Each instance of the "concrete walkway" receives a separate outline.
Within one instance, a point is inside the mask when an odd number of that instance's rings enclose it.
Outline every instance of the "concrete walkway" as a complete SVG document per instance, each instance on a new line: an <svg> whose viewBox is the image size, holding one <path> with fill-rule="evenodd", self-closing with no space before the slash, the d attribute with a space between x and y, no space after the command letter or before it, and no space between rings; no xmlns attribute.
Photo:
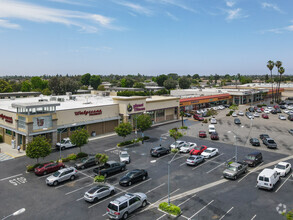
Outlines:
<svg viewBox="0 0 293 220"><path fill-rule="evenodd" d="M1 151L0 153L7 155L13 158L15 158L19 157L24 156L26 155L25 151L21 150L20 151L19 153L17 149L18 148L13 149L12 146L5 143L1 143L0 146Z"/></svg>

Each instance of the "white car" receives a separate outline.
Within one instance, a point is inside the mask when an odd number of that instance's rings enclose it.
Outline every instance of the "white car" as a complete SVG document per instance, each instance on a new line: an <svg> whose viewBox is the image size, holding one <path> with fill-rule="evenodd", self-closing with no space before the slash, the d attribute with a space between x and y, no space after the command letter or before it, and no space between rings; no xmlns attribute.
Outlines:
<svg viewBox="0 0 293 220"><path fill-rule="evenodd" d="M121 151L119 155L120 161L121 162L130 163L130 156L127 151Z"/></svg>
<svg viewBox="0 0 293 220"><path fill-rule="evenodd" d="M219 154L219 152L217 148L207 148L206 150L201 153L201 155L205 158L210 158Z"/></svg>
<svg viewBox="0 0 293 220"><path fill-rule="evenodd" d="M293 106L291 105L289 105L288 104L287 109L292 110L293 108Z"/></svg>
<svg viewBox="0 0 293 220"><path fill-rule="evenodd" d="M217 124L217 120L215 118L211 118L210 123L213 124Z"/></svg>
<svg viewBox="0 0 293 220"><path fill-rule="evenodd" d="M209 125L208 129L209 127L209 134L215 132L216 132L215 126L213 125Z"/></svg>
<svg viewBox="0 0 293 220"><path fill-rule="evenodd" d="M291 164L286 162L279 162L276 166L275 164L274 170L278 172L277 173L281 176L286 176L291 170Z"/></svg>
<svg viewBox="0 0 293 220"><path fill-rule="evenodd" d="M274 109L273 107L269 106L266 108L270 110L270 111Z"/></svg>
<svg viewBox="0 0 293 220"><path fill-rule="evenodd" d="M279 119L282 120L286 120L286 117L283 115L279 115Z"/></svg>
<svg viewBox="0 0 293 220"><path fill-rule="evenodd" d="M232 117L237 117L237 115L235 111L232 115Z"/></svg>
<svg viewBox="0 0 293 220"><path fill-rule="evenodd" d="M179 140L176 141L172 144L170 146L171 149L177 149L175 148L179 149L183 146L187 144L187 142Z"/></svg>
<svg viewBox="0 0 293 220"><path fill-rule="evenodd" d="M241 110L240 112L238 112L239 117L240 116L244 116L244 114Z"/></svg>
<svg viewBox="0 0 293 220"><path fill-rule="evenodd" d="M270 109L266 109L265 108L264 113L268 114L272 111Z"/></svg>
<svg viewBox="0 0 293 220"><path fill-rule="evenodd" d="M188 142L187 143L187 144L181 147L180 148L180 152L183 153L189 153L191 149L194 149L192 148L197 147L197 144L196 143Z"/></svg>
<svg viewBox="0 0 293 220"><path fill-rule="evenodd" d="M282 111L284 112L283 113L287 114L291 111L287 109L286 109Z"/></svg>
<svg viewBox="0 0 293 220"><path fill-rule="evenodd" d="M256 111L253 116L256 117L260 117L260 116Z"/></svg>

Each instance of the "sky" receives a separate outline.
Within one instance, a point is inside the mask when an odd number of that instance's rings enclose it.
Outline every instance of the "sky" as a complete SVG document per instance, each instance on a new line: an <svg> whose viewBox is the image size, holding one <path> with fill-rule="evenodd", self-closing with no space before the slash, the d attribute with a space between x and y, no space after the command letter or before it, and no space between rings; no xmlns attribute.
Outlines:
<svg viewBox="0 0 293 220"><path fill-rule="evenodd" d="M180 75L193 74L207 75L214 74L266 74L270 72L266 66L268 60L282 61L286 74L293 74L293 0L288 0L0 0L0 76L9 75L44 75L68 74L72 75L88 73L105 75L110 74L136 74L153 75L175 73ZM274 74L278 73L275 67Z"/></svg>

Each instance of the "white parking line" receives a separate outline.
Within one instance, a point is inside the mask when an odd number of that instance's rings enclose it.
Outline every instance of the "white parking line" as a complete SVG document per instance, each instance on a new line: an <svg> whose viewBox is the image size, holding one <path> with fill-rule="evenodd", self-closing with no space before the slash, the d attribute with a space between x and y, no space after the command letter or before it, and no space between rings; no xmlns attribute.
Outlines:
<svg viewBox="0 0 293 220"><path fill-rule="evenodd" d="M183 163L178 166L182 166L186 164L186 162L183 162Z"/></svg>
<svg viewBox="0 0 293 220"><path fill-rule="evenodd" d="M122 191L118 193L115 193L113 196L107 197L105 199L98 202L88 207L89 208L91 208L101 203L106 201L111 198L120 194L124 192Z"/></svg>
<svg viewBox="0 0 293 220"><path fill-rule="evenodd" d="M75 190L69 192L64 195L69 195L70 194L78 191L85 188L90 186L94 184L95 183L90 183L92 184L89 184L85 186L79 188Z"/></svg>
<svg viewBox="0 0 293 220"><path fill-rule="evenodd" d="M129 188L128 187L126 191L128 191L133 188L138 186L151 180L153 178L149 178L151 179L148 179L144 181Z"/></svg>
<svg viewBox="0 0 293 220"><path fill-rule="evenodd" d="M110 177L107 178L108 180L111 179L117 175L127 172L127 170L126 170L122 172L120 172L115 174L110 176Z"/></svg>
<svg viewBox="0 0 293 220"><path fill-rule="evenodd" d="M164 183L146 192L145 194L149 193L155 190L164 185L166 184Z"/></svg>
<svg viewBox="0 0 293 220"><path fill-rule="evenodd" d="M193 196L187 199L178 205L179 207L191 199L197 195L195 193Z"/></svg>
<svg viewBox="0 0 293 220"><path fill-rule="evenodd" d="M212 201L207 204L207 205L202 208L189 218L189 220L190 220L204 209L214 201L213 199Z"/></svg>
<svg viewBox="0 0 293 220"><path fill-rule="evenodd" d="M86 178L89 178L87 176L85 177L71 181L65 184L55 187L55 189L57 189L63 187L72 183L73 182L77 182Z"/></svg>
<svg viewBox="0 0 293 220"><path fill-rule="evenodd" d="M255 214L251 219L252 220L254 220L256 216Z"/></svg>
<svg viewBox="0 0 293 220"><path fill-rule="evenodd" d="M232 207L218 220L222 220L234 207Z"/></svg>
<svg viewBox="0 0 293 220"><path fill-rule="evenodd" d="M171 155L172 157L172 154L166 154L166 155L159 157L158 156L157 162L158 160Z"/></svg>
<svg viewBox="0 0 293 220"><path fill-rule="evenodd" d="M107 152L118 148L116 147L111 148L103 151Z"/></svg>
<svg viewBox="0 0 293 220"><path fill-rule="evenodd" d="M275 192L278 192L280 189L287 181L291 176L291 175L292 174L288 175L287 179L285 180Z"/></svg>
<svg viewBox="0 0 293 220"><path fill-rule="evenodd" d="M167 215L165 214L163 214L163 215L156 219L157 220L158 220L164 217L165 216Z"/></svg>
<svg viewBox="0 0 293 220"><path fill-rule="evenodd" d="M0 182L5 180L13 178L19 176L24 175L22 174L19 174L15 175L1 179L0 178Z"/></svg>
<svg viewBox="0 0 293 220"><path fill-rule="evenodd" d="M202 164L193 168L192 170L194 170L208 163L209 162L210 162L223 155L225 153L223 153L219 155L210 160L206 161Z"/></svg>
<svg viewBox="0 0 293 220"><path fill-rule="evenodd" d="M240 179L239 178L238 184L240 182L246 177L250 174L254 172L254 170L258 169L258 167L256 167L250 171ZM263 163L263 162L259 165L260 167Z"/></svg>
<svg viewBox="0 0 293 220"><path fill-rule="evenodd" d="M183 155L173 160L173 162L183 157L186 157L186 155Z"/></svg>
<svg viewBox="0 0 293 220"><path fill-rule="evenodd" d="M222 163L210 170L205 173L210 173L212 171L225 164L226 162L226 161ZM235 157L231 157L233 158L228 159L228 161L229 161Z"/></svg>
<svg viewBox="0 0 293 220"><path fill-rule="evenodd" d="M49 176L53 174L51 172L50 174L44 175L40 177L36 178L38 179L41 179Z"/></svg>

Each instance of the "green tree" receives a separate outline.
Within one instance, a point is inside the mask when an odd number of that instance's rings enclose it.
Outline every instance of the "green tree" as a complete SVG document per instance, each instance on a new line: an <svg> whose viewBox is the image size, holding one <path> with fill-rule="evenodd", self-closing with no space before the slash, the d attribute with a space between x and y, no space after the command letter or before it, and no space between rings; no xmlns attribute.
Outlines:
<svg viewBox="0 0 293 220"><path fill-rule="evenodd" d="M207 116L213 116L218 114L218 112L217 111L213 109L209 109L207 112Z"/></svg>
<svg viewBox="0 0 293 220"><path fill-rule="evenodd" d="M30 92L32 88L31 85L30 81L27 80L22 82L21 91L24 92Z"/></svg>
<svg viewBox="0 0 293 220"><path fill-rule="evenodd" d="M26 153L26 154L29 158L36 159L38 164L38 160L41 156L41 158L45 158L47 156L51 153L51 145L48 141L44 136L38 136L34 138L33 139L33 140L27 144Z"/></svg>
<svg viewBox="0 0 293 220"><path fill-rule="evenodd" d="M168 76L168 78L172 78L174 80L178 80L179 77L177 73L170 73L166 76Z"/></svg>
<svg viewBox="0 0 293 220"><path fill-rule="evenodd" d="M177 81L171 78L167 79L164 83L164 87L169 90L171 89L175 89L177 85Z"/></svg>
<svg viewBox="0 0 293 220"><path fill-rule="evenodd" d="M199 74L194 74L192 77L192 78L197 80L201 78L200 77Z"/></svg>
<svg viewBox="0 0 293 220"><path fill-rule="evenodd" d="M217 82L220 78L221 77L217 74L216 73L214 77L215 81L215 84L217 84Z"/></svg>
<svg viewBox="0 0 293 220"><path fill-rule="evenodd" d="M287 212L286 214L285 212L283 213L281 214L286 217L287 220L293 220L293 208L292 210Z"/></svg>
<svg viewBox="0 0 293 220"><path fill-rule="evenodd" d="M45 95L49 96L49 95L53 94L52 93L49 88L44 88L46 89L42 90L42 94Z"/></svg>
<svg viewBox="0 0 293 220"><path fill-rule="evenodd" d="M121 87L129 88L133 87L134 84L134 80L130 78L126 77L126 78L121 79L120 83L121 85Z"/></svg>
<svg viewBox="0 0 293 220"><path fill-rule="evenodd" d="M109 158L110 157L105 154L104 154L99 153L95 155L95 157L98 161L99 165L103 165L102 166L106 163L107 163L107 162ZM100 168L99 170L99 177L100 175Z"/></svg>
<svg viewBox="0 0 293 220"><path fill-rule="evenodd" d="M156 81L158 85L159 86L164 86L164 82L169 78L165 75L163 74L158 76L157 75Z"/></svg>
<svg viewBox="0 0 293 220"><path fill-rule="evenodd" d="M70 140L72 143L73 144L80 148L80 153L81 151L81 147L86 144L88 143L89 134L88 134L87 130L83 129L77 129L79 130L75 130L70 137Z"/></svg>
<svg viewBox="0 0 293 220"><path fill-rule="evenodd" d="M180 115L182 122L182 128L184 126L184 122L183 118L185 114L184 111L180 111Z"/></svg>
<svg viewBox="0 0 293 220"><path fill-rule="evenodd" d="M132 130L132 125L128 122L126 123L121 123L116 127L115 128L115 132L125 140L125 137L130 134L131 134Z"/></svg>
<svg viewBox="0 0 293 220"><path fill-rule="evenodd" d="M84 85L89 86L90 84L91 74L89 73L85 73L87 74L82 75L81 80L82 85Z"/></svg>
<svg viewBox="0 0 293 220"><path fill-rule="evenodd" d="M269 68L271 76L271 81L272 79L272 71L274 67L274 65L275 65L273 61L269 60L267 63L267 67ZM273 93L273 80L271 84L272 92L271 100L273 103L274 98Z"/></svg>
<svg viewBox="0 0 293 220"><path fill-rule="evenodd" d="M92 87L93 87L96 91L98 87L101 83L101 80L100 76L96 75L92 75L90 78L89 82Z"/></svg>
<svg viewBox="0 0 293 220"><path fill-rule="evenodd" d="M137 115L136 121L137 119L137 129L139 129L143 134L144 132L144 131L150 128L152 124L152 121L150 116L146 114L142 114L138 116Z"/></svg>
<svg viewBox="0 0 293 220"><path fill-rule="evenodd" d="M104 86L105 85L99 85L97 90L101 91L105 91L106 90Z"/></svg>
<svg viewBox="0 0 293 220"><path fill-rule="evenodd" d="M279 75L279 82L278 89L277 93L278 91L277 96L277 101L280 102L281 100L280 101L281 98L279 93L281 80L282 78L283 73L284 75L285 69L286 68L281 67L278 69Z"/></svg>
<svg viewBox="0 0 293 220"><path fill-rule="evenodd" d="M36 76L37 77L33 77L30 79L32 90L36 90L38 89L42 90L45 89L47 84L43 82L43 81L40 77Z"/></svg>
<svg viewBox="0 0 293 220"><path fill-rule="evenodd" d="M9 83L4 80L0 80L0 93L12 92L13 91L11 85L10 87Z"/></svg>
<svg viewBox="0 0 293 220"><path fill-rule="evenodd" d="M144 90L145 86L143 83L139 82L135 82L133 86L135 88L143 88Z"/></svg>
<svg viewBox="0 0 293 220"><path fill-rule="evenodd" d="M177 130L179 129L173 129L169 130L169 134L171 138L172 137L176 142L179 138L183 137L183 134L182 133Z"/></svg>
<svg viewBox="0 0 293 220"><path fill-rule="evenodd" d="M190 88L191 82L191 81L188 77L184 76L180 78L179 81L179 87L182 89L186 89Z"/></svg>
<svg viewBox="0 0 293 220"><path fill-rule="evenodd" d="M22 86L21 82L17 81L9 81L10 86L12 87L12 91L14 92L18 92L21 91L21 84ZM2 88L1 85L0 88Z"/></svg>

